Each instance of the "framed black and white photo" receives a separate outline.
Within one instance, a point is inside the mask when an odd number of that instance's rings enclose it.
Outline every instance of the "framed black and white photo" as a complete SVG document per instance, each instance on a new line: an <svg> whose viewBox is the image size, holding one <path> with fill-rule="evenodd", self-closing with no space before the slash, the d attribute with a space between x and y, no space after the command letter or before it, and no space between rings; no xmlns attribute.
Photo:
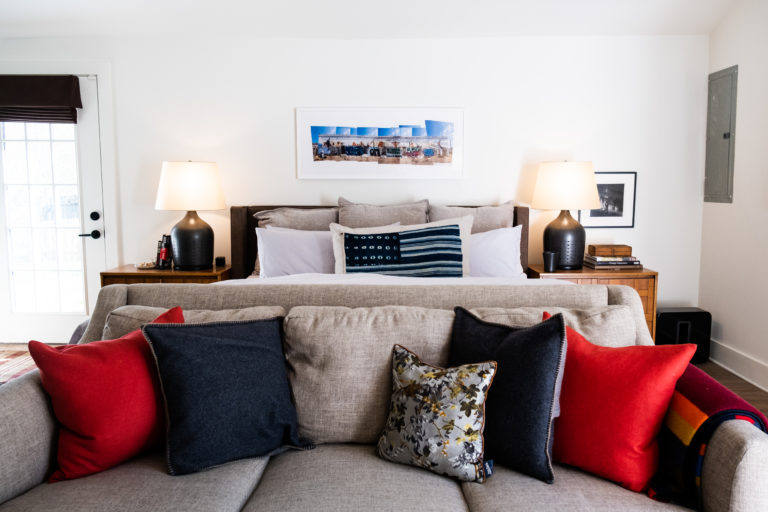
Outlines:
<svg viewBox="0 0 768 512"><path fill-rule="evenodd" d="M586 228L634 228L634 221L636 190L636 172L595 172L597 187L601 205L599 209L585 210L579 210L579 222Z"/></svg>

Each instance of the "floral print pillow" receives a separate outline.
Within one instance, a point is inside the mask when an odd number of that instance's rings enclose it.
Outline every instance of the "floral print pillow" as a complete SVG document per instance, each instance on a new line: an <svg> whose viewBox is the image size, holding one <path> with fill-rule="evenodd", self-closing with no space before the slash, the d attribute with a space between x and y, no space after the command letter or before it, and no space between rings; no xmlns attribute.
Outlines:
<svg viewBox="0 0 768 512"><path fill-rule="evenodd" d="M396 344L393 348L393 388L389 416L377 446L378 454L387 460L422 467L437 473L452 476L464 481L484 481L490 473L486 474L483 457L483 432L485 417L484 406L487 394L496 371L496 363L492 361L465 365L444 369L422 363L416 354Z"/></svg>

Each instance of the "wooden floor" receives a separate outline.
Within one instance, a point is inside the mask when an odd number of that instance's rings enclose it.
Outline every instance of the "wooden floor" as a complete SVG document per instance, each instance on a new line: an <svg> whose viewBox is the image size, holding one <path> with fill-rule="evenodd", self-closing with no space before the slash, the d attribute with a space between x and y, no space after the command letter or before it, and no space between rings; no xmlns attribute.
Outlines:
<svg viewBox="0 0 768 512"><path fill-rule="evenodd" d="M708 362L695 365L758 409L768 417L768 393L754 385L742 379L715 363L708 360Z"/></svg>
<svg viewBox="0 0 768 512"><path fill-rule="evenodd" d="M0 343L0 350L27 350L27 345L22 343Z"/></svg>
<svg viewBox="0 0 768 512"><path fill-rule="evenodd" d="M746 400L758 409L768 416L768 393L738 377L732 373L713 362L710 361L705 363L696 365L701 369L717 380L719 382ZM11 350L26 350L26 344L4 344L0 343L0 350L6 349Z"/></svg>

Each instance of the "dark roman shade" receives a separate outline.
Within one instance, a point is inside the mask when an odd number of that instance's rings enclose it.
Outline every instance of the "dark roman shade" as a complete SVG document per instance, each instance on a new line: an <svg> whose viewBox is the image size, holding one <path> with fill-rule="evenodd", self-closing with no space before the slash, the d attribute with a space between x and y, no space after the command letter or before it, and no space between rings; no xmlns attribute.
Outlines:
<svg viewBox="0 0 768 512"><path fill-rule="evenodd" d="M77 123L77 108L82 108L78 76L71 75L0 75L0 122L7 121L63 123Z"/></svg>

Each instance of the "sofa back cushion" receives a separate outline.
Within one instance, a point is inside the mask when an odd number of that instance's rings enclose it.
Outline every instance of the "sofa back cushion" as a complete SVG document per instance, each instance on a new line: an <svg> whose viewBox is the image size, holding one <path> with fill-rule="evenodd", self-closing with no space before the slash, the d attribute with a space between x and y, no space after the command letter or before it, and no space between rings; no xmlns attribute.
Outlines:
<svg viewBox="0 0 768 512"><path fill-rule="evenodd" d="M368 308L355 308L323 306L297 306L290 310L284 321L284 351L298 416L299 434L320 444L344 442L375 443L386 422L391 392L391 355L394 344L401 344L419 354L424 363L444 367L448 364L451 331L454 318L453 311L406 306L387 306ZM543 312L563 313L566 324L589 334L595 343L607 346L635 345L635 328L629 308L621 305L583 310L551 307L491 308L476 308L471 311L483 320L512 326L527 327L541 322Z"/></svg>
<svg viewBox="0 0 768 512"><path fill-rule="evenodd" d="M375 443L386 421L391 392L391 355L394 344L401 344L420 354L424 363L444 367L448 359L450 336L454 315L453 311L399 306L361 308L300 306L291 309L284 322L286 362L297 409L300 435L310 438L319 444L340 442Z"/></svg>
<svg viewBox="0 0 768 512"><path fill-rule="evenodd" d="M168 308L134 305L127 305L112 310L107 316L101 339L115 339L139 328L143 325L148 323L164 312ZM245 320L257 320L285 316L285 309L279 306L257 306L248 308L217 310L183 310L185 323L200 323Z"/></svg>
<svg viewBox="0 0 768 512"><path fill-rule="evenodd" d="M525 327L534 325L542 321L542 313L545 309L552 314L562 313L566 326L584 334L593 344L608 347L618 347L636 345L635 324L630 307L622 305L614 305L587 309L573 309L558 307L523 307L510 309L500 308L475 308L470 311L483 320L510 326Z"/></svg>

